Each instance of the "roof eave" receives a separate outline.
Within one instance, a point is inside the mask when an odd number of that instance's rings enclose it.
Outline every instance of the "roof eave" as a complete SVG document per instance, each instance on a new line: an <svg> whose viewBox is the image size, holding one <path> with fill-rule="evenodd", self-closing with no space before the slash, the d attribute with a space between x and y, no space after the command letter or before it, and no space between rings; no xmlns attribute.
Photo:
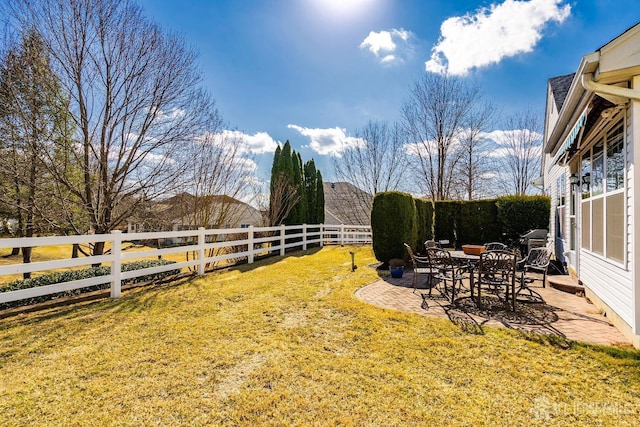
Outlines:
<svg viewBox="0 0 640 427"><path fill-rule="evenodd" d="M559 114L558 120L549 138L546 143L545 152L554 155L560 144L571 130L573 123L586 107L590 97L590 93L584 88L581 82L582 75L596 72L600 58L600 52L599 51L584 55L576 73L575 74L568 93Z"/></svg>

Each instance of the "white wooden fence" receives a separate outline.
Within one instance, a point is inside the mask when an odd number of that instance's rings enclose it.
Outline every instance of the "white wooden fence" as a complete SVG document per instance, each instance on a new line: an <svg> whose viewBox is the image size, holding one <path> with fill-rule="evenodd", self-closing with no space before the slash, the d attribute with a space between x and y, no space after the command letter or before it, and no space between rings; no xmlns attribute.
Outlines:
<svg viewBox="0 0 640 427"><path fill-rule="evenodd" d="M306 250L309 245L337 245L368 244L372 242L370 226L332 225L303 225L292 226L236 228L232 229L203 229L167 232L139 233L123 233L119 231L100 235L62 236L0 239L0 249L20 247L35 247L53 245L67 245L105 242L105 247L112 249L105 255L0 266L0 276L20 274L28 272L43 272L56 269L68 269L96 264L110 265L111 298L120 297L122 280L173 270L191 268L195 269L199 275L203 275L207 264L233 259L246 258L248 263L253 263L256 255L269 254L284 255L286 250L296 248ZM67 291L105 283L105 276L101 276L38 287L0 293L0 303L4 303ZM120 270L124 260L166 256L180 253L193 253L192 260L125 272ZM159 240L173 243L170 247L132 252L123 251L123 245L129 242ZM214 256L206 256L211 251Z"/></svg>

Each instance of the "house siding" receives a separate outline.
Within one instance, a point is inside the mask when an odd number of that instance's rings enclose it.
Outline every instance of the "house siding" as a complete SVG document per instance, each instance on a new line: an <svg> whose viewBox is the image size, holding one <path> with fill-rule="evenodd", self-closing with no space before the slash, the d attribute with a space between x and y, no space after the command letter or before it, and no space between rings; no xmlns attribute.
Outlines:
<svg viewBox="0 0 640 427"><path fill-rule="evenodd" d="M637 152L640 135L640 100L632 100L628 113L627 119L628 141L628 157L630 160L628 164L634 167L628 167L629 188L628 195L629 236L628 241L629 252L628 259L632 276L633 289L632 302L634 308L635 316L631 324L635 342L633 344L640 348L640 272L637 267L640 265L640 256L635 249L635 244L640 238L640 225L635 224L634 218L640 216L640 206L635 203L636 197L640 191L640 186L634 185L637 174L640 174L638 167L640 164L640 152ZM635 90L640 90L640 76L637 75L632 78L631 85Z"/></svg>
<svg viewBox="0 0 640 427"><path fill-rule="evenodd" d="M580 268L579 277L585 287L587 287L615 312L629 325L634 324L633 313L633 282L631 272L602 258L588 251L581 250L580 255Z"/></svg>
<svg viewBox="0 0 640 427"><path fill-rule="evenodd" d="M578 230L576 251L567 261L575 265L579 280L584 284L587 296L595 305L603 310L616 326L640 349L640 255L640 251L635 251L636 242L640 242L640 222L634 219L640 217L640 78L640 24L636 24L595 52L585 55L572 79L558 117L550 106L554 96L564 96L567 82L560 76L549 79L552 91L547 93L547 110L545 118L545 162L554 154L560 156L561 144L574 128L577 115L580 111L589 111L588 122L585 126L583 139L573 146L574 152L569 152L568 166L546 165L544 172L545 189L552 198L552 207L556 205L556 182L558 174L581 170L581 154L587 153L594 144L602 140L602 134L615 126L624 118L624 182L616 181L611 190L605 187L586 198L578 200L576 216ZM567 211L563 228L565 240L570 241L570 215ZM615 171L619 171L620 156L618 152L612 164ZM595 79L595 85L579 83L582 78ZM598 174L607 168L607 164L598 163ZM597 155L608 157L606 152Z"/></svg>

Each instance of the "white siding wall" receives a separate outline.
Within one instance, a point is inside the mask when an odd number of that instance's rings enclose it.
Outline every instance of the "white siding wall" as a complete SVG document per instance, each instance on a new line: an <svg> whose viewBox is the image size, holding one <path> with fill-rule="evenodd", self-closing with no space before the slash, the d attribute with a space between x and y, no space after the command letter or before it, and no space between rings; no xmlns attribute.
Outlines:
<svg viewBox="0 0 640 427"><path fill-rule="evenodd" d="M569 166L550 165L551 161L551 156L549 156L546 163L548 166L544 180L545 184L545 190L551 199L551 206L549 224L549 236L550 241L548 243L555 252L555 217L557 205L557 181L560 176L565 175L565 207L562 234L565 252L569 250L570 223L569 219L570 207L570 199ZM571 260L567 259L568 264L575 267Z"/></svg>
<svg viewBox="0 0 640 427"><path fill-rule="evenodd" d="M625 269L587 251L582 250L580 254L580 272L579 276L584 285L587 287L622 318L628 325L633 325L634 314L633 305L633 283L631 271Z"/></svg>
<svg viewBox="0 0 640 427"><path fill-rule="evenodd" d="M628 196L628 210L629 224L628 243L629 253L628 257L632 278L633 287L632 304L634 312L634 318L631 324L633 333L636 335L636 346L640 346L640 272L638 268L640 263L640 254L634 250L635 244L640 238L640 225L636 225L634 219L640 215L640 206L634 203L640 190L640 185L635 187L635 178L640 172L638 168L640 164L640 144L640 100L633 100L627 116L627 127L628 135L627 153L629 161L628 172L628 183L629 187ZM632 87L636 90L640 90L640 76L634 76L632 79Z"/></svg>
<svg viewBox="0 0 640 427"><path fill-rule="evenodd" d="M637 314L635 309L633 276L631 268L633 253L633 170L633 149L631 129L631 121L627 115L626 139L627 173L626 189L627 195L627 252L626 263L621 265L607 260L586 250L580 250L580 266L579 277L582 282L629 325L634 325Z"/></svg>

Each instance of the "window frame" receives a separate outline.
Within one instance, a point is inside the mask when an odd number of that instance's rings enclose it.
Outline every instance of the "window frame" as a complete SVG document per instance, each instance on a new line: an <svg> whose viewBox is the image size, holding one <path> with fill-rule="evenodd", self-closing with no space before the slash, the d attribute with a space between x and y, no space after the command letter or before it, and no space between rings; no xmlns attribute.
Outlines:
<svg viewBox="0 0 640 427"><path fill-rule="evenodd" d="M628 217L626 213L628 160L627 155L627 120L626 109L621 117L615 117L613 121L593 138L593 142L581 154L578 159L581 178L588 172L592 180L588 189L583 188L581 192L580 209L582 236L580 249L588 252L592 255L613 264L626 268L628 261ZM612 212L608 208L608 203L613 203L613 199L617 199L622 192L622 199L624 220L622 226L622 249L623 259L611 258L607 245L608 239L608 222L607 213ZM611 176L617 180L620 176L619 172L614 175L610 175L608 169L610 165L609 161L610 147L621 144L621 149L613 154L622 152L622 175L620 187L613 189L609 189L609 180ZM594 164L597 160L602 162L602 179L599 187L594 193L592 185L598 185L595 181ZM602 218L593 218L594 203L601 204ZM602 236L602 242L596 242L594 250L594 236ZM601 157L594 159L594 149L601 143L601 149L597 150L595 155ZM600 230L595 234L595 225L599 226ZM602 249L602 254L598 250L600 245ZM585 219L589 221L585 224Z"/></svg>

